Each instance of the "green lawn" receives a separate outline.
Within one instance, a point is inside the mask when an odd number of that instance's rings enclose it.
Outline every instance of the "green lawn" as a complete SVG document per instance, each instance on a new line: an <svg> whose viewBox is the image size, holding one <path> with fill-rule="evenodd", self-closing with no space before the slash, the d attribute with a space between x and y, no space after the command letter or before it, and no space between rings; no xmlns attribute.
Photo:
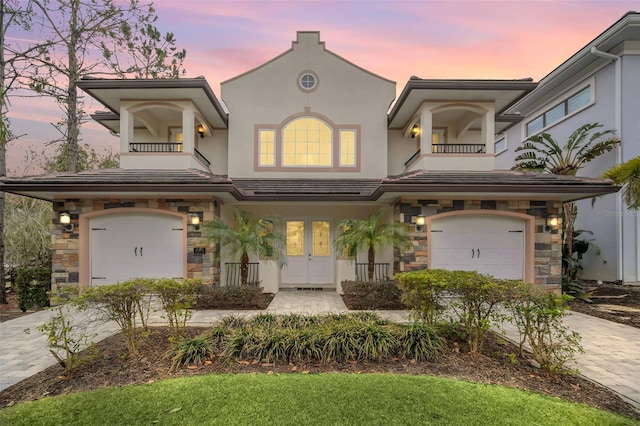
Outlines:
<svg viewBox="0 0 640 426"><path fill-rule="evenodd" d="M0 410L0 425L130 425L134 424L193 425L215 424L290 425L493 425L636 425L634 421L588 407L514 389L433 377L383 374L317 374L312 375L294 374L273 375L257 374L230 375L226 374L172 379L151 384L104 390L45 399Z"/></svg>

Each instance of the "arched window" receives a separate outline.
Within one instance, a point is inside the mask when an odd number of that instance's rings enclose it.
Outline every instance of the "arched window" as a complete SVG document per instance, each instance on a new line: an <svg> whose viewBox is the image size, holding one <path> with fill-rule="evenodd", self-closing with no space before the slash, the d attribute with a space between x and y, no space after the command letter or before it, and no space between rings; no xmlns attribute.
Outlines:
<svg viewBox="0 0 640 426"><path fill-rule="evenodd" d="M323 121L314 117L302 117L289 122L282 130L282 163L283 167L300 166L331 167L333 155L332 149L333 143L332 139L333 135L333 129Z"/></svg>

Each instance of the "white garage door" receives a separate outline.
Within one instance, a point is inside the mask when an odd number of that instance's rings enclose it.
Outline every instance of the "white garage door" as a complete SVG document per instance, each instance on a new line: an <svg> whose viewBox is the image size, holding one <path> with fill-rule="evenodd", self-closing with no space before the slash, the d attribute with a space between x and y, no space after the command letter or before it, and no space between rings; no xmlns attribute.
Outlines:
<svg viewBox="0 0 640 426"><path fill-rule="evenodd" d="M431 268L438 268L452 270L474 270L481 273L490 274L497 278L512 279L524 279L524 220L494 216L462 216L452 216L434 220L431 229Z"/></svg>
<svg viewBox="0 0 640 426"><path fill-rule="evenodd" d="M182 278L184 269L183 242L183 222L180 217L157 214L135 213L126 213L93 218L90 222L91 236L91 284L96 285L116 283L138 277L159 278Z"/></svg>

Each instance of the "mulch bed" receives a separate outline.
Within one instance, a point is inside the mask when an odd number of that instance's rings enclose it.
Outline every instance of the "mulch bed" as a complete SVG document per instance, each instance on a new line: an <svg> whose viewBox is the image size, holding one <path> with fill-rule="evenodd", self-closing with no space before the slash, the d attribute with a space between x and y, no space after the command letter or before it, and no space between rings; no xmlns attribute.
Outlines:
<svg viewBox="0 0 640 426"><path fill-rule="evenodd" d="M586 283L582 285L589 291L588 301L576 299L570 303L571 310L630 326L640 328L640 286L605 284Z"/></svg>
<svg viewBox="0 0 640 426"><path fill-rule="evenodd" d="M279 363L274 365L249 360L227 363L215 358L209 365L191 366L170 373L170 362L162 356L170 344L167 328L153 328L151 334L141 343L139 356L132 358L127 358L125 342L121 335L116 335L97 343L100 355L83 366L71 377L65 376L62 367L55 365L5 390L0 393L0 407L7 407L19 402L35 400L48 396L60 395L97 389L153 382L167 378L213 373L313 374L328 372L359 373L393 373L433 375L520 388L594 406L640 420L640 414L610 391L577 376L567 375L555 379L544 376L541 371L530 366L526 361L518 359L512 362L509 355L517 352L512 344L492 334L486 345L483 355L464 353L464 344L454 344L436 361L417 362L395 358L377 362L354 362L330 364ZM190 328L189 333L194 336L202 332L203 328Z"/></svg>

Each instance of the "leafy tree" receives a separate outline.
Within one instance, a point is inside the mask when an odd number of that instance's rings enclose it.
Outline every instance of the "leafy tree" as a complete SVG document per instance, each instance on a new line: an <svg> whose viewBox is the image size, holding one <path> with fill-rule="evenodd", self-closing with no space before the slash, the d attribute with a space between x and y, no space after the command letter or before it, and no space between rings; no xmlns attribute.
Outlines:
<svg viewBox="0 0 640 426"><path fill-rule="evenodd" d="M30 15L27 9L20 7L19 3L13 0L0 0L0 178L7 175L6 158L6 144L15 138L10 129L10 125L7 115L9 103L9 94L17 88L19 73L17 69L19 65L31 53L45 44L39 44L26 49L21 49L15 45L8 43L5 36L9 28L15 27L28 29L30 23L29 19ZM0 191L0 303L6 303L5 277L5 262L4 221L5 199L4 193Z"/></svg>
<svg viewBox="0 0 640 426"><path fill-rule="evenodd" d="M44 266L49 264L51 257L50 249L51 245L51 238L50 227L52 215L51 203L44 201L6 193L6 200L4 237L6 244L6 263L17 268L29 266Z"/></svg>
<svg viewBox="0 0 640 426"><path fill-rule="evenodd" d="M628 208L636 210L640 209L640 155L624 163L615 166L603 174L603 177L613 180L617 184L623 186L623 197Z"/></svg>
<svg viewBox="0 0 640 426"><path fill-rule="evenodd" d="M412 247L410 239L404 224L398 223L383 224L381 219L382 211L378 211L370 215L365 220L349 219L341 221L338 225L338 229L341 233L334 241L334 245L338 251L346 250L351 253L366 249L368 256L368 279L373 282L375 263L375 256L377 251L390 246L402 250L406 250Z"/></svg>
<svg viewBox="0 0 640 426"><path fill-rule="evenodd" d="M61 137L52 142L62 142L66 145L67 171L74 173L78 171L80 125L86 120L76 83L82 78L113 75L121 77L178 77L182 72L182 62L186 52L174 50L175 40L172 34L168 34L163 38L152 24L158 19L151 4L143 5L137 0L120 1L114 0L30 0L34 20L46 40L46 44L30 57L30 67L25 68L25 75L30 87L38 93L53 97L64 113L64 118L55 126Z"/></svg>
<svg viewBox="0 0 640 426"><path fill-rule="evenodd" d="M512 169L544 172L553 174L575 176L580 169L587 163L604 154L616 148L621 142L619 138L615 136L615 130L597 131L603 126L597 122L581 126L571 134L563 146L547 133L542 133L529 138L514 151L521 153L515 158L516 164ZM563 224L563 237L565 256L573 254L574 226L577 215L577 207L574 202L565 202L563 206L564 219Z"/></svg>
<svg viewBox="0 0 640 426"><path fill-rule="evenodd" d="M111 150L111 148L106 148L103 153L98 152L87 144L79 145L78 158L78 171L97 169L110 169L119 167L119 155ZM60 144L54 154L49 154L43 153L37 156L35 152L30 153L37 166L48 172L62 172L66 171L68 155L68 145Z"/></svg>
<svg viewBox="0 0 640 426"><path fill-rule="evenodd" d="M279 222L279 217L271 215L255 219L251 217L250 213L233 209L234 225L229 225L219 220L214 220L203 225L205 236L221 245L223 254L228 256L235 261L240 261L241 281L241 286L247 286L250 256L267 256L281 262L284 255L284 238L282 234L276 231L275 225Z"/></svg>

